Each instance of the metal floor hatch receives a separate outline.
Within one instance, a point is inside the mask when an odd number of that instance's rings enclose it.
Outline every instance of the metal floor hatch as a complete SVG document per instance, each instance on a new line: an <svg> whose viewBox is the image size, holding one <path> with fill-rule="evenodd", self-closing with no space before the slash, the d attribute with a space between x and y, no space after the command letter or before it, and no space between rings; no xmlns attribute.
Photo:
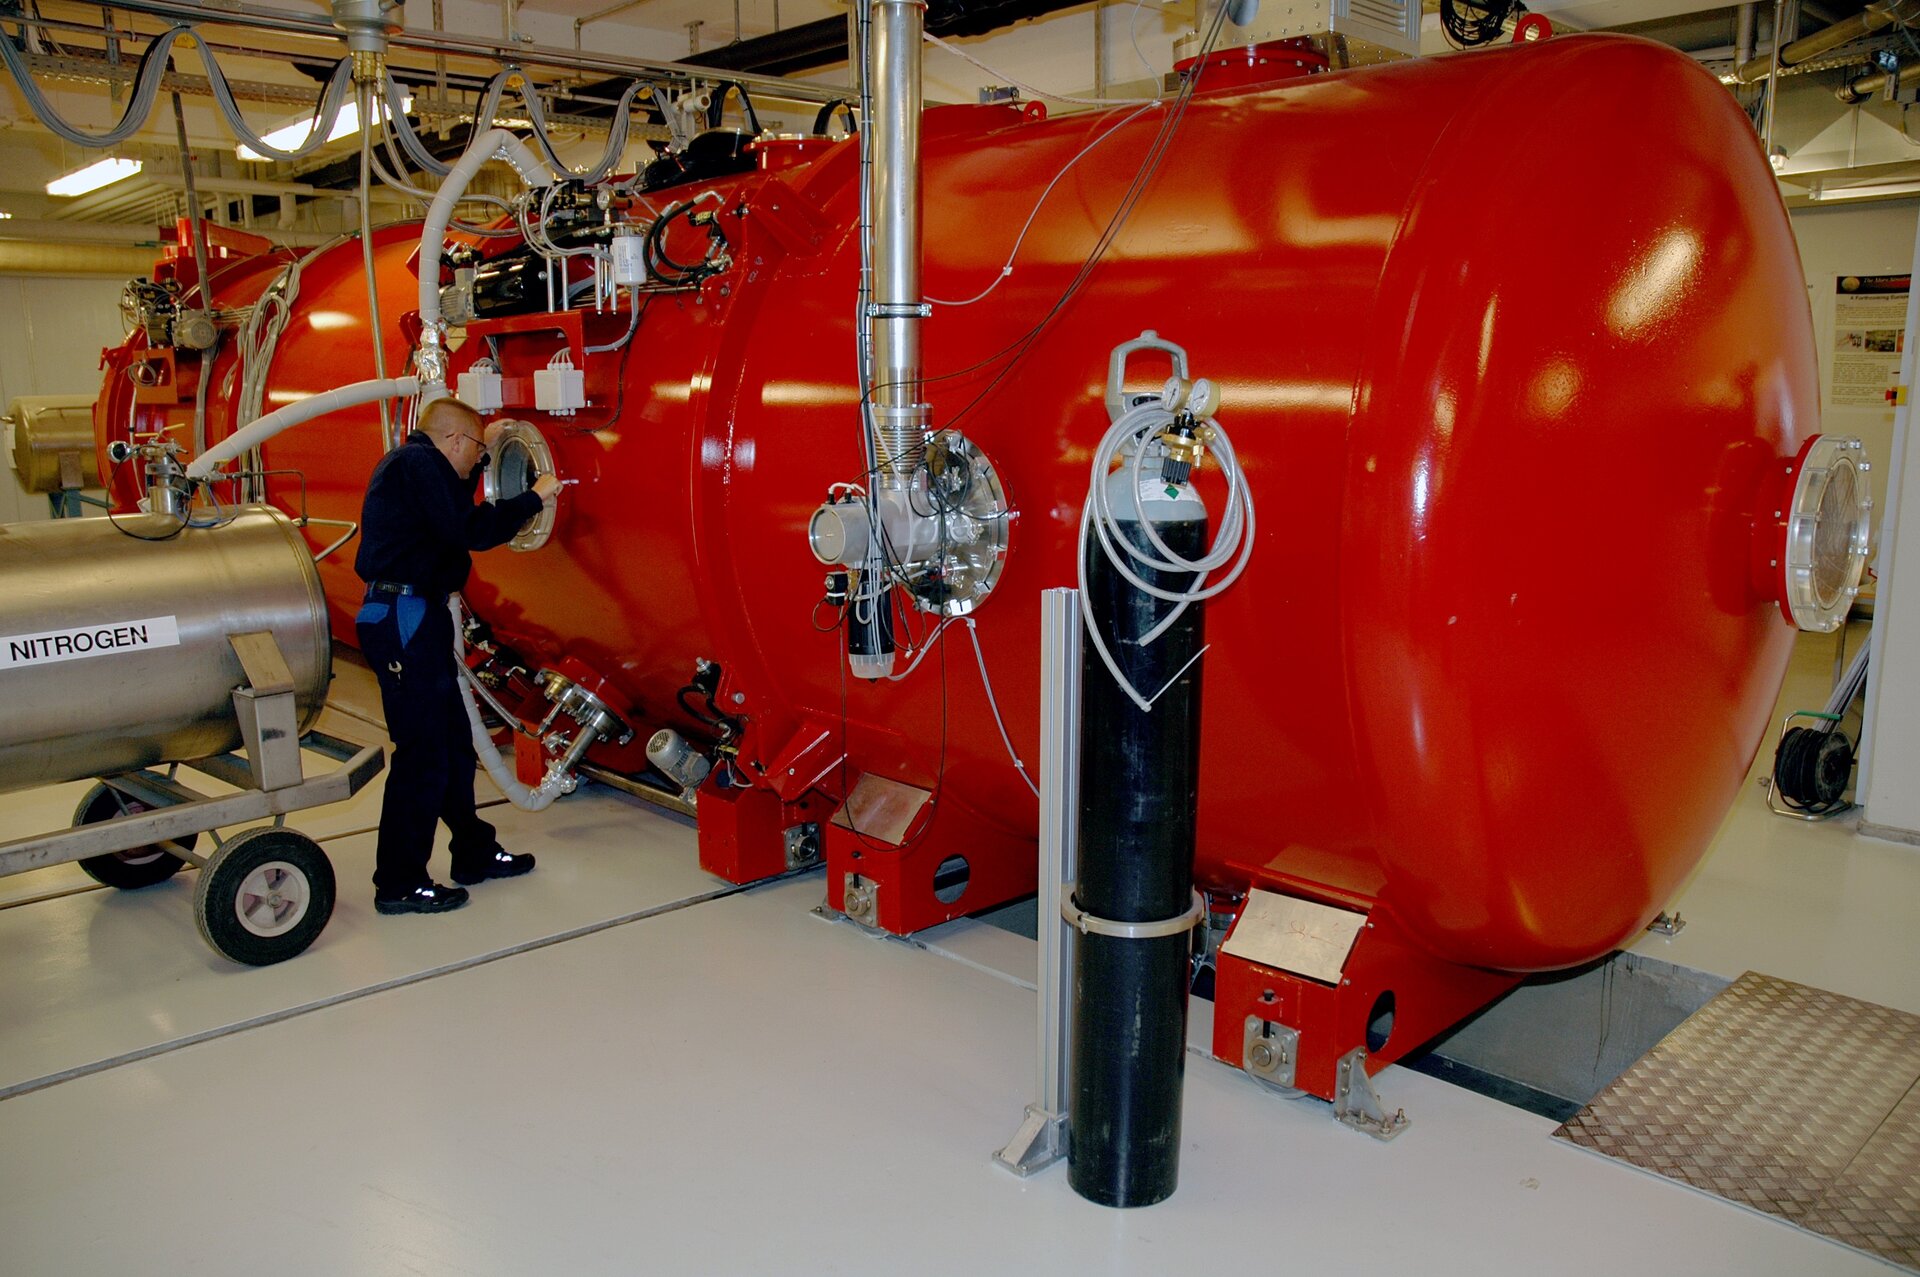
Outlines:
<svg viewBox="0 0 1920 1277"><path fill-rule="evenodd" d="M1920 1273L1920 1016L1749 971L1702 1007L1555 1132L1555 1137L1674 1179Z"/></svg>

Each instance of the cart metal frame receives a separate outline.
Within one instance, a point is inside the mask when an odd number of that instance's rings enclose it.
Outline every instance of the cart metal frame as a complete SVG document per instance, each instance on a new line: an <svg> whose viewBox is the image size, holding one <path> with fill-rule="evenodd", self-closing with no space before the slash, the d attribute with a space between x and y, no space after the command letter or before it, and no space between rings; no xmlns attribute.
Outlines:
<svg viewBox="0 0 1920 1277"><path fill-rule="evenodd" d="M223 956L254 965L283 960L305 949L325 923L333 902L332 870L317 842L285 827L286 814L350 799L385 768L385 754L381 745L360 746L318 731L299 732L294 679L271 633L257 632L229 636L248 681L232 693L233 710L242 734L243 750L168 765L164 772L151 767L97 778L102 785L148 809L63 830L0 843L0 877L79 860L149 849L200 868L195 910L204 937ZM282 901L275 882L296 878L298 916L290 920L230 918L236 891L269 892L276 907ZM176 779L183 765L242 791L218 797L198 793ZM272 826L241 829L204 856L183 841L204 833L270 818ZM341 765L308 778L301 755L303 747Z"/></svg>

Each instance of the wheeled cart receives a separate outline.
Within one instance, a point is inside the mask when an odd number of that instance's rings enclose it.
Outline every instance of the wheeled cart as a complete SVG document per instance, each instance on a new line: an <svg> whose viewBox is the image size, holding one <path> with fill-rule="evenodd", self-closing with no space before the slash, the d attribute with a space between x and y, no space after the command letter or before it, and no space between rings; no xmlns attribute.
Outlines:
<svg viewBox="0 0 1920 1277"><path fill-rule="evenodd" d="M163 882L188 862L200 868L193 907L200 932L215 950L235 962L259 966L283 961L304 951L325 927L334 905L335 883L331 864L317 841L284 825L285 814L349 799L382 771L386 759L381 746L360 746L317 731L297 733L292 682L269 635L247 633L231 640L248 674L248 684L232 694L246 748L160 769L145 768L103 776L80 802L69 830L0 843L0 877L73 860L102 884L126 890ZM212 798L179 782L182 765L242 791ZM274 822L221 837L210 855L196 850L200 835L268 818ZM331 758L338 766L309 778L303 770L302 747Z"/></svg>

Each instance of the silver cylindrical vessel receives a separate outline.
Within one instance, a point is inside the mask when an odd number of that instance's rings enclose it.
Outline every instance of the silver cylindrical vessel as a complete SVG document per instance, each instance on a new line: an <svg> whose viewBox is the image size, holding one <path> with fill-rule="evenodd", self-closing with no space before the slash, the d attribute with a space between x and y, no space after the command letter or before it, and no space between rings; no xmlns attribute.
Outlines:
<svg viewBox="0 0 1920 1277"><path fill-rule="evenodd" d="M57 493L68 487L97 487L100 483L92 417L92 396L20 396L11 401L8 416L12 423L14 469L24 490L31 493Z"/></svg>
<svg viewBox="0 0 1920 1277"><path fill-rule="evenodd" d="M0 792L211 756L241 745L230 694L247 680L227 638L233 634L270 630L293 676L301 729L309 727L323 705L330 677L330 641L322 586L302 534L277 510L246 506L223 527L182 529L166 516L139 515L0 525Z"/></svg>

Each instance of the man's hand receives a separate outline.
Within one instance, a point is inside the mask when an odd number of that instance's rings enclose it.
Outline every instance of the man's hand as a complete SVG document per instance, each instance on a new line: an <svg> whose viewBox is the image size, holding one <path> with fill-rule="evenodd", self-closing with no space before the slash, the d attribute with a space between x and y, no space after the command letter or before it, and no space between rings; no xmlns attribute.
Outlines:
<svg viewBox="0 0 1920 1277"><path fill-rule="evenodd" d="M554 474L542 474L536 478L532 486L531 490L545 502L551 503L562 486L561 482Z"/></svg>
<svg viewBox="0 0 1920 1277"><path fill-rule="evenodd" d="M482 433L483 446L490 451L496 448L501 438L511 423L503 420L497 420L484 426Z"/></svg>

